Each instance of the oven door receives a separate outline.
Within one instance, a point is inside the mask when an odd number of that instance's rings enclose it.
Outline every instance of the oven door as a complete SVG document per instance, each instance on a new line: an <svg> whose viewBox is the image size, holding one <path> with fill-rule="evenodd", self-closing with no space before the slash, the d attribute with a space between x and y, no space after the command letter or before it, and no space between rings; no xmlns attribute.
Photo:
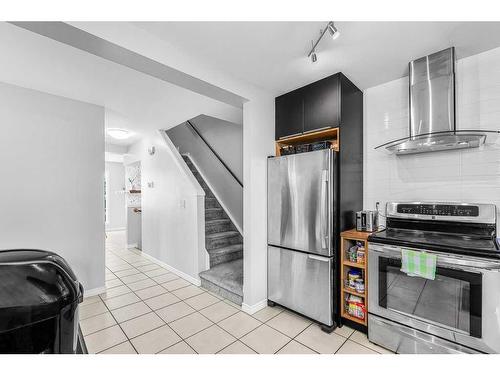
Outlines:
<svg viewBox="0 0 500 375"><path fill-rule="evenodd" d="M430 280L401 273L401 247L369 243L369 299L368 312L425 332L486 352L500 352L500 293L496 292L500 283L500 262L489 260L428 251L438 256L435 280ZM422 251L417 249L409 250Z"/></svg>

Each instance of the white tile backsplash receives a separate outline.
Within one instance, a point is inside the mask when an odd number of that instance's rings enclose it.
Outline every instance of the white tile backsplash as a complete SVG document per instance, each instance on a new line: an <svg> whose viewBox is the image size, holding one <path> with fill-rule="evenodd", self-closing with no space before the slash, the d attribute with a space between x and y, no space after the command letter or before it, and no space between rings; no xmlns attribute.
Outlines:
<svg viewBox="0 0 500 375"><path fill-rule="evenodd" d="M376 146L408 135L408 78L406 77L364 90L364 209L374 209L376 202L380 202L382 208L387 201L400 200L422 200L465 201L481 203L493 203L497 205L497 213L500 213L500 139L479 149L460 150L412 155L398 157L383 150L373 150ZM483 53L457 61L456 78L457 97L456 102L457 129L468 129L500 130L500 47ZM500 234L500 216L498 215L498 230Z"/></svg>

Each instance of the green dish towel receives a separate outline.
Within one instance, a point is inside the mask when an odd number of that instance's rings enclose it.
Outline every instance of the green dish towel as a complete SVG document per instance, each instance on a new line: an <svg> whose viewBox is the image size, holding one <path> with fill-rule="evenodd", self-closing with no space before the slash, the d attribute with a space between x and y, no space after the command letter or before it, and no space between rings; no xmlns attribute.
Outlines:
<svg viewBox="0 0 500 375"><path fill-rule="evenodd" d="M410 276L416 276L428 279L433 280L435 279L437 256L433 254L431 254L421 251L414 251L410 250L402 249L402 265L401 272L405 273Z"/></svg>

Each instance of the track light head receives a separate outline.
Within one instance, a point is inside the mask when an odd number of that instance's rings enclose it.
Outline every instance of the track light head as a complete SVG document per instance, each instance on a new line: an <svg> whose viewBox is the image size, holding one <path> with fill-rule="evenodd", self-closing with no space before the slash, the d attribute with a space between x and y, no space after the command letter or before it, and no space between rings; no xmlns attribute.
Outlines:
<svg viewBox="0 0 500 375"><path fill-rule="evenodd" d="M314 63L317 61L317 56L315 50L315 46L313 40L311 40L311 44L312 48L309 54L309 55L313 64Z"/></svg>
<svg viewBox="0 0 500 375"><path fill-rule="evenodd" d="M336 39L340 36L340 32L338 30L335 26L333 22L330 22L327 27L328 27L328 30L332 39Z"/></svg>
<svg viewBox="0 0 500 375"><path fill-rule="evenodd" d="M317 61L317 57L316 52L313 51L311 54L311 59L312 63L315 63Z"/></svg>
<svg viewBox="0 0 500 375"><path fill-rule="evenodd" d="M315 43L312 39L311 42L311 49L308 55L307 56L311 58L312 63L315 63L317 60L316 50L317 46L321 40L328 30L329 33L332 39L336 39L339 37L340 33L338 29L335 26L333 21L329 21L324 29L320 29L320 35L318 39L317 39Z"/></svg>

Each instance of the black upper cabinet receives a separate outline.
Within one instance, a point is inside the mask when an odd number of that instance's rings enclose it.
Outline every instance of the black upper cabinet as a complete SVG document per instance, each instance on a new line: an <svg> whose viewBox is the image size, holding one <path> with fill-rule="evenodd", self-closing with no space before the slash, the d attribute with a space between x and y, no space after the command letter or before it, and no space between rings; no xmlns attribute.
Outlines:
<svg viewBox="0 0 500 375"><path fill-rule="evenodd" d="M275 98L275 122L276 126L275 131L275 138L278 139L282 137L299 134L303 132L303 95L302 90L299 89Z"/></svg>
<svg viewBox="0 0 500 375"><path fill-rule="evenodd" d="M309 132L328 127L332 128L340 126L340 84L339 73L309 85L304 88L304 132Z"/></svg>
<svg viewBox="0 0 500 375"><path fill-rule="evenodd" d="M276 129L276 139L302 133L310 132L325 128L329 128L342 127L344 114L342 113L341 108L345 108L343 95L354 90L360 92L342 73L338 73L288 93L280 96L275 99Z"/></svg>

